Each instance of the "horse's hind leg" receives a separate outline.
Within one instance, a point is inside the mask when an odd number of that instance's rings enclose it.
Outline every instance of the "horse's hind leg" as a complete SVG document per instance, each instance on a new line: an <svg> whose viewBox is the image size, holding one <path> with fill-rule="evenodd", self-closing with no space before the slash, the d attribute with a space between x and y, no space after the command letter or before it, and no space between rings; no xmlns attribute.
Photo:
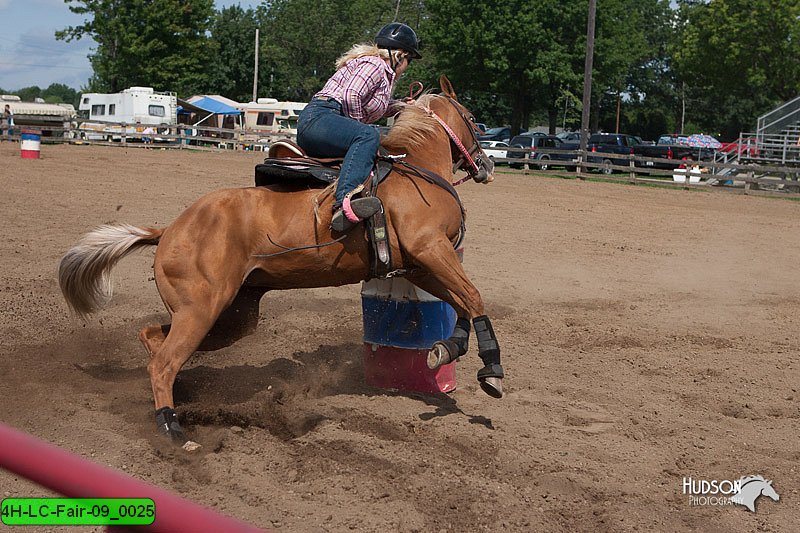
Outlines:
<svg viewBox="0 0 800 533"><path fill-rule="evenodd" d="M165 339L170 327L169 325L155 325L143 328L139 333L139 340L144 346L149 356L152 358L155 353L159 350Z"/></svg>
<svg viewBox="0 0 800 533"><path fill-rule="evenodd" d="M210 314L200 306L192 306L173 313L173 321L169 328L169 332L151 357L148 367L156 410L156 420L159 432L169 437L175 442L182 445L187 443L187 439L179 423L174 409L173 386L177 373L189 358L197 349L214 323L216 316ZM158 334L149 337L150 344L159 344ZM150 332L155 332L154 327Z"/></svg>
<svg viewBox="0 0 800 533"><path fill-rule="evenodd" d="M269 289L257 287L243 286L230 306L223 311L198 348L199 351L212 351L231 345L240 339L255 332L259 317L259 304L263 294ZM151 358L161 346L170 330L171 324L147 326L139 332L139 338Z"/></svg>
<svg viewBox="0 0 800 533"><path fill-rule="evenodd" d="M471 318L477 335L479 355L485 366L476 374L482 389L491 396L498 398L502 397L502 381L504 374L501 362L499 345L489 318L484 313L484 305L479 292L466 275L455 251L447 239L443 238L437 242L429 243L413 258L435 278L435 282L421 278L421 282L428 285L431 293L449 303L459 311L459 317L463 319L453 334L462 337L469 334L467 318ZM434 367L457 358L462 348L452 336L448 341L454 341L449 347L446 342L438 346L443 349L431 354L432 361ZM447 350L448 357L444 357L442 350Z"/></svg>
<svg viewBox="0 0 800 533"><path fill-rule="evenodd" d="M229 345L246 335L253 333L257 325L259 313L259 301L267 289L252 287L242 287L232 303L214 320L214 315L208 315L206 306L199 305L176 312L173 316L173 324L146 327L140 331L139 337L151 357L148 367L155 401L157 425L160 432L172 438L172 440L184 445L187 441L174 410L174 401L172 391L177 372L196 350L215 350Z"/></svg>
<svg viewBox="0 0 800 533"><path fill-rule="evenodd" d="M262 297L268 289L259 287L247 286L242 286L233 301L220 315L198 349L202 351L211 351L223 348L231 345L240 339L255 332L259 317L259 304Z"/></svg>

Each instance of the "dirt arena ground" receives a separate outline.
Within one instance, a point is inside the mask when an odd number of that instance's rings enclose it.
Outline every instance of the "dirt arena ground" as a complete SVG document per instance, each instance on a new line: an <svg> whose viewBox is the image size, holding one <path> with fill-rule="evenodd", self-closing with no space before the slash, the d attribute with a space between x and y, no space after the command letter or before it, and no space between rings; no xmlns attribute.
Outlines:
<svg viewBox="0 0 800 533"><path fill-rule="evenodd" d="M86 324L69 317L54 276L59 257L85 232L106 221L165 226L201 194L224 187L248 186L260 153L207 153L76 146L43 146L41 160L21 160L18 144L0 143L0 336L0 421L256 526L291 532L324 531L590 531L796 531L800 518L800 392L800 284L794 279L800 259L800 203L788 200L537 177L500 172L492 185L466 184L459 188L469 212L465 268L481 291L504 353L506 398L494 401L479 390L474 375L481 365L475 347L457 366L458 389L447 397L376 390L363 384L359 286L269 294L262 302L259 332L227 349L196 354L179 375L176 390L177 409L191 435L205 446L194 457L164 449L155 437L146 355L135 336L140 328L167 318L152 280L152 249L124 259L114 271L115 295L109 307ZM682 479L733 480L750 473L772 479L781 501L760 497L755 514L740 506L696 506L682 492ZM48 492L4 472L0 474L0 496L45 496Z"/></svg>

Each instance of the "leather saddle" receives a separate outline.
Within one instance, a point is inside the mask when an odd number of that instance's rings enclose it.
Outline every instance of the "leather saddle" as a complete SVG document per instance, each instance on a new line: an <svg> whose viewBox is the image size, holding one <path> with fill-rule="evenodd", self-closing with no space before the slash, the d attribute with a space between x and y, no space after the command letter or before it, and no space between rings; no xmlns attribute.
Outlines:
<svg viewBox="0 0 800 533"><path fill-rule="evenodd" d="M325 188L338 178L339 171L343 158L322 159L309 157L300 146L289 140L281 140L272 144L268 150L268 156L262 163L255 166L255 186L265 186L277 184L296 184L316 188Z"/></svg>
<svg viewBox="0 0 800 533"><path fill-rule="evenodd" d="M338 179L343 158L322 159L309 157L300 146L289 140L281 140L271 144L265 162L255 166L255 186L284 185L300 185L312 188L325 188ZM365 222L365 227L370 245L370 276L383 278L391 275L392 259L386 220L382 209ZM393 168L393 159L381 148L372 173L365 180L366 189L360 194L376 196L378 185L386 178Z"/></svg>
<svg viewBox="0 0 800 533"><path fill-rule="evenodd" d="M313 188L324 188L337 180L343 158L313 158L307 155L302 148L291 140L281 140L272 144L268 150L267 157L262 163L255 166L255 186L265 186L277 184L295 184ZM374 188L379 183L388 175L392 168L392 161L381 147L374 170L370 188Z"/></svg>

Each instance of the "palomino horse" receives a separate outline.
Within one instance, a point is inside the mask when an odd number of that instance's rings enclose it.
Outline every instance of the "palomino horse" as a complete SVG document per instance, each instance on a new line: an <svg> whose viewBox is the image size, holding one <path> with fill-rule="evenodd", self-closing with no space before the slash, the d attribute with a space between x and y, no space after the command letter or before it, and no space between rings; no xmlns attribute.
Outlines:
<svg viewBox="0 0 800 533"><path fill-rule="evenodd" d="M260 297L271 290L348 285L368 279L370 252L361 224L344 235L331 234L330 225L332 196L330 190L308 189L305 184L220 190L201 197L165 229L141 228L124 224L104 225L89 233L61 258L58 280L67 303L80 317L95 312L111 298L110 270L125 254L145 245L157 245L153 268L157 289L171 317L171 324L145 327L138 335L150 356L148 368L154 397L158 430L180 444L188 444L174 411L173 386L177 373L196 350L215 350L253 332L258 322ZM490 182L493 165L479 147L472 115L457 100L448 79L441 77L443 95L426 94L402 110L383 144L393 154L406 154L403 165L398 164L377 190L384 204L394 269L402 269L409 281L454 306L459 317L452 336L434 344L427 361L432 369L466 354L471 322L475 326L479 354L485 366L477 373L481 388L493 397L502 397L502 370L499 347L480 295L465 273L454 248L462 230L464 211L452 187L432 184L431 173L451 180L455 169L463 164L475 181Z"/></svg>

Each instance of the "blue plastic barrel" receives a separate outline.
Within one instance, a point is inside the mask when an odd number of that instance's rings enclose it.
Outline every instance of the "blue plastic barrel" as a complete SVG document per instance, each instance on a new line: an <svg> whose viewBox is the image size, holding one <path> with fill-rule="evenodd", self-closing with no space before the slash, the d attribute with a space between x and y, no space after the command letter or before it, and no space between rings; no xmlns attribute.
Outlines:
<svg viewBox="0 0 800 533"><path fill-rule="evenodd" d="M455 311L451 306L401 278L392 278L385 280L371 280L362 284L362 302L364 337L364 364L365 378L368 384L381 388L408 390L431 393L452 391L456 387L454 362L432 370L427 367L427 355L434 342L448 338L452 335L457 318Z"/></svg>

